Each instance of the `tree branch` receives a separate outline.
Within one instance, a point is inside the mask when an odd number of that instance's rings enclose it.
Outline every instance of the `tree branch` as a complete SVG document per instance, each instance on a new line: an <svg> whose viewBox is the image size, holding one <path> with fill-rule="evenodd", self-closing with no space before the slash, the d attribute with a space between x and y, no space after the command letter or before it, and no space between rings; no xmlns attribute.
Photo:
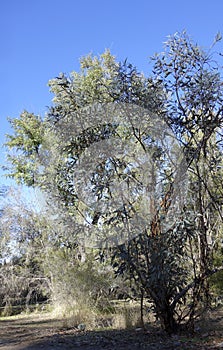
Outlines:
<svg viewBox="0 0 223 350"><path fill-rule="evenodd" d="M195 286L199 284L206 279L216 273L220 271L223 271L223 265L220 267L219 267L207 272L206 274L202 275L197 278L183 289L180 293L176 296L171 304L171 309L174 310L176 306L180 299L184 297L189 290L191 289Z"/></svg>

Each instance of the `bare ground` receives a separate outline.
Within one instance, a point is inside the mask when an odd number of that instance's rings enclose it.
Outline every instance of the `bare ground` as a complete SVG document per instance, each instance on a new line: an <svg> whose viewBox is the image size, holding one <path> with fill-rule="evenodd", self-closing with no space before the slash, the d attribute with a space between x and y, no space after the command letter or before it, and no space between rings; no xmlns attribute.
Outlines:
<svg viewBox="0 0 223 350"><path fill-rule="evenodd" d="M43 314L3 319L0 322L0 350L66 350L70 349L85 350L138 350L142 349L159 350L163 349L168 350L182 349L186 350L193 349L199 350L208 349L223 349L223 308L211 313L208 319L204 319L201 323L197 325L197 332L192 336L186 335L174 336L170 337L155 327L149 327L145 330L140 329L124 330L113 330L103 329L91 331L90 330L80 331L76 328L66 329L63 328L63 321L52 318L48 315Z"/></svg>

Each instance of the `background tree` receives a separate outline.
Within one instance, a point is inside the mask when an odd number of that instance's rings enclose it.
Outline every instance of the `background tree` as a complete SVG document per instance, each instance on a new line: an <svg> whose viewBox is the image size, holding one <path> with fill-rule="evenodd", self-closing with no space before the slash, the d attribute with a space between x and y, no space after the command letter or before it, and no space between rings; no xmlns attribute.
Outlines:
<svg viewBox="0 0 223 350"><path fill-rule="evenodd" d="M46 220L31 208L22 198L19 194L18 189L16 192L9 190L7 196L0 221L1 225L1 235L0 239L2 264L0 269L1 281L1 307L4 308L4 314L8 314L17 313L26 308L27 309L32 305L37 303L46 301L50 294L49 286L50 282L48 277L44 272L43 265L45 250L45 246L47 243L46 234L48 227Z"/></svg>

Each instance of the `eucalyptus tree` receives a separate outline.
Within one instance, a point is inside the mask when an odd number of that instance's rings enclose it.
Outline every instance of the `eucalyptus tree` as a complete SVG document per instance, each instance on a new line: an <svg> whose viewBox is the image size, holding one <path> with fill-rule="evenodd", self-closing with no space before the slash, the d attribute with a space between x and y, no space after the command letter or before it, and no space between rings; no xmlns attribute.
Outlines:
<svg viewBox="0 0 223 350"><path fill-rule="evenodd" d="M210 49L204 50L192 42L185 32L169 38L166 44L164 53L159 56L154 57L154 70L155 78L159 80L168 95L166 115L165 118L174 130L184 148L186 156L188 160L188 168L191 180L190 193L192 209L197 216L196 225L199 243L199 256L200 274L205 276L210 267L212 246L215 245L218 235L221 230L222 216L222 186L221 182L222 174L222 147L223 95L221 69L219 62L220 54L216 62L216 52L212 50L216 43L221 40L221 35L218 33L215 38L214 42Z"/></svg>
<svg viewBox="0 0 223 350"><path fill-rule="evenodd" d="M222 130L223 113L222 102L223 97L221 68L215 60L213 49L203 50L190 39L186 33L177 33L167 39L164 52L153 57L153 81L160 86L166 99L164 107L160 114L172 130L182 147L187 163L188 184L187 201L182 211L182 220L173 220L172 225L168 230L162 231L160 224L162 210L155 217L156 221L151 228L156 229L158 236L155 240L150 237L139 236L128 245L123 245L121 251L117 251L114 258L114 264L119 274L127 270L145 294L153 300L155 309L165 329L170 332L176 331L182 322L184 326L193 327L194 320L201 310L203 306L210 302L209 277L222 270L222 263L216 265L213 258L219 248L222 237ZM219 33L215 39L215 45L221 38Z"/></svg>
<svg viewBox="0 0 223 350"><path fill-rule="evenodd" d="M60 236L60 245L64 241L71 247L87 246L99 250L102 260L107 256L112 257L112 265L116 274L124 275L132 284L133 294L142 296L153 302L155 311L163 326L169 333L177 331L182 322L192 326L201 297L209 294L207 281L209 276L217 271L213 265L212 253L217 244L222 229L222 189L221 185L222 147L221 141L222 111L222 84L219 67L212 60L211 51L206 52L192 42L184 32L169 38L161 55L155 55L153 73L148 79L129 63L117 63L114 57L107 51L99 57L88 56L81 59L80 72L72 72L69 76L62 74L49 82L50 90L54 94L53 103L44 120L27 112L11 122L15 131L14 135L9 136L6 144L10 150L17 148L17 155L9 156L12 168L11 176L28 185L38 186L47 193L57 224L62 222L64 228Z"/></svg>

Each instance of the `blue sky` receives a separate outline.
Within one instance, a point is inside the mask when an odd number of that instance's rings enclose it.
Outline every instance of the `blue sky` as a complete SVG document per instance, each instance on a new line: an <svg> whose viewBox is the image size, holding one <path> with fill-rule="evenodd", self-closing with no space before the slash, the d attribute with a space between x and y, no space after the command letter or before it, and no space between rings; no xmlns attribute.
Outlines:
<svg viewBox="0 0 223 350"><path fill-rule="evenodd" d="M47 108L51 103L52 96L49 92L47 85L48 80L56 76L61 72L69 73L70 71L79 69L79 58L90 52L100 54L108 47L118 60L127 59L147 75L149 71L149 57L155 53L162 51L163 43L168 35L186 29L192 38L202 46L209 47L218 31L223 34L223 0L206 1L202 0L188 0L183 2L178 0L140 0L136 1L118 0L109 1L91 0L9 0L0 2L0 39L1 43L0 68L1 79L0 90L0 144L4 143L4 134L10 131L7 117L18 117L24 109L34 113L44 115ZM223 52L223 43L217 45L219 51ZM4 160L2 151L0 157L0 163Z"/></svg>

